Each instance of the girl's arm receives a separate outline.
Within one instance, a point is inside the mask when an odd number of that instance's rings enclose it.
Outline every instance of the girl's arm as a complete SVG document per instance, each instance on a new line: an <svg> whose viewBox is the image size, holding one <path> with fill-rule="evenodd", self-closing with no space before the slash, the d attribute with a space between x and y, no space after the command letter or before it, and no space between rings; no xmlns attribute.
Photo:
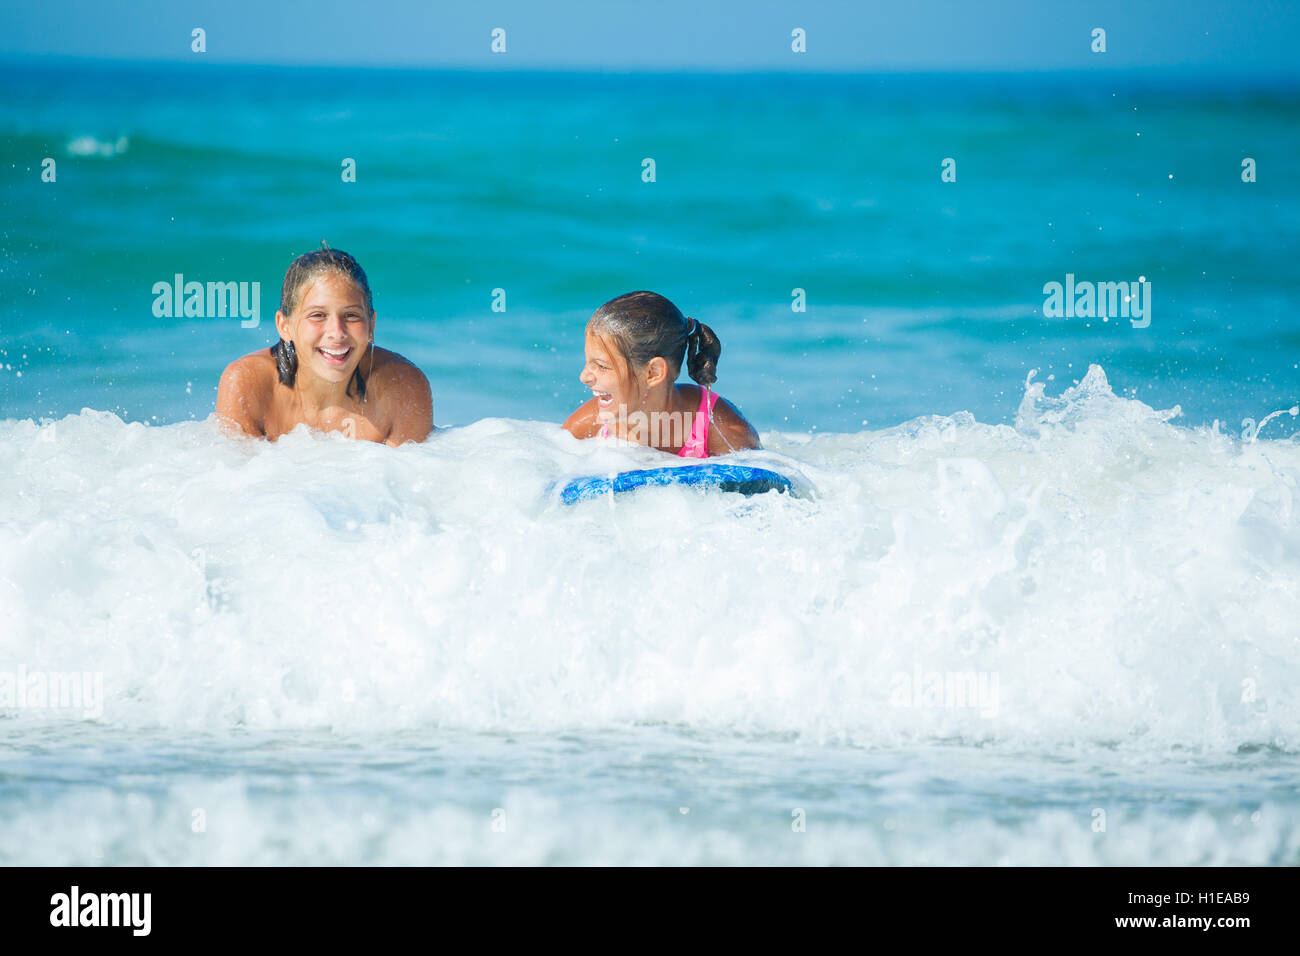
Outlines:
<svg viewBox="0 0 1300 956"><path fill-rule="evenodd" d="M373 376L372 385L391 412L391 426L385 443L395 447L409 441L423 442L433 429L433 417L431 388L425 375L414 365L400 358L386 362Z"/></svg>
<svg viewBox="0 0 1300 956"><path fill-rule="evenodd" d="M253 353L230 363L224 371L219 382L217 402L215 411L219 421L227 431L254 437L265 437L264 384L265 369L259 367L259 353Z"/></svg>

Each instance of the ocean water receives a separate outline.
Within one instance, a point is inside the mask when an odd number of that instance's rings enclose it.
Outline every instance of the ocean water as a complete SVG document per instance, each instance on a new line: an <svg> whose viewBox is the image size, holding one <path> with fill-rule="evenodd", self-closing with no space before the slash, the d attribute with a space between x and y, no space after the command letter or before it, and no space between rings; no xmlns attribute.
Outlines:
<svg viewBox="0 0 1300 956"><path fill-rule="evenodd" d="M0 150L0 863L471 863L1300 864L1300 417L1296 186L1283 170L1300 148L1300 92L1279 84L1144 74L844 77L532 75L69 65L4 67ZM567 507L555 501L556 481L659 462L653 451L571 439L555 424L584 398L577 378L584 318L605 299L636 287L664 292L722 336L719 389L748 413L765 445L743 459L792 474L802 493L743 498L668 487ZM208 417L224 363L267 342L283 266L324 237L368 269L380 317L377 341L416 360L433 382L438 430L426 444L390 450L299 430L276 444L224 439ZM1151 323L1044 316L1044 283L1150 280ZM179 274L196 281L260 282L261 319L155 317L153 285ZM942 158L957 160L957 182L940 182ZM1256 159L1258 181L1241 182L1242 158ZM356 159L357 182L340 181L343 158Z"/></svg>

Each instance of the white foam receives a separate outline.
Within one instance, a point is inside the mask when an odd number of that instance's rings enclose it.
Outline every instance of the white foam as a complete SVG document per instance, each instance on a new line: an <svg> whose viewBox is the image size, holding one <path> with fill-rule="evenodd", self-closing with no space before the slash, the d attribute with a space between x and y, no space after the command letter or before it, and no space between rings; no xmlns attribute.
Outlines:
<svg viewBox="0 0 1300 956"><path fill-rule="evenodd" d="M809 812L803 832L793 830L791 812L777 805L721 815L698 806L683 816L673 807L577 805L524 786L502 792L499 807L436 799L410 800L389 791L349 792L288 785L289 793L254 787L246 777L234 776L217 781L190 779L154 793L85 786L7 808L8 831L27 837L0 842L0 865L282 865L806 865L1119 866L1290 865L1300 851L1300 829L1290 808L1267 803L1251 814L1199 809L1175 818L1157 808L1136 808L1111 814L1104 833L1091 829L1087 809L1026 808L1010 820L989 812L919 815L905 811L873 813L856 822Z"/></svg>
<svg viewBox="0 0 1300 956"><path fill-rule="evenodd" d="M80 135L69 140L66 147L68 154L73 156L110 158L116 155L125 153L129 148L129 139L125 136L120 136L114 140L101 140L91 135Z"/></svg>
<svg viewBox="0 0 1300 956"><path fill-rule="evenodd" d="M1050 748L1086 744L1230 751L1247 744L1295 750L1300 737L1300 537L1295 504L1300 445L1266 437L1253 442L1175 425L1172 415L1114 395L1096 368L1077 387L1054 399L1030 381L1015 427L982 425L965 414L929 417L887 430L844 435L763 435L768 451L754 457L816 486L813 498L742 497L669 487L564 507L546 489L559 477L664 463L652 452L572 439L552 424L491 420L440 432L423 445L392 449L300 431L276 443L225 440L211 421L153 428L89 410L54 423L0 421L0 669L103 673L103 722L124 727L381 728L434 726L541 730L660 723L886 745L939 737ZM967 677L984 675L983 700L953 698ZM0 704L0 715L44 721L49 714Z"/></svg>

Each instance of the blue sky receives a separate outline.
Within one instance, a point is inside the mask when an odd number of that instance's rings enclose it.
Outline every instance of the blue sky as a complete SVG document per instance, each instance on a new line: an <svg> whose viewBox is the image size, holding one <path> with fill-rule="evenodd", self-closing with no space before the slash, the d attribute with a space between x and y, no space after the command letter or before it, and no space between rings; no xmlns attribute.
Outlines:
<svg viewBox="0 0 1300 956"><path fill-rule="evenodd" d="M886 0L802 0L798 2L686 0L579 2L536 0L472 3L437 0L312 0L224 0L183 4L173 0L12 0L0 9L0 57L63 56L142 60L189 59L191 30L201 26L207 33L207 59L214 62L537 69L748 71L1039 70L1087 68L1182 67L1250 73L1299 73L1300 3L1277 0L1092 0ZM490 52L490 31L497 26L506 29L506 54ZM807 53L791 53L791 29L806 30ZM1091 52L1091 30L1106 29L1107 53Z"/></svg>

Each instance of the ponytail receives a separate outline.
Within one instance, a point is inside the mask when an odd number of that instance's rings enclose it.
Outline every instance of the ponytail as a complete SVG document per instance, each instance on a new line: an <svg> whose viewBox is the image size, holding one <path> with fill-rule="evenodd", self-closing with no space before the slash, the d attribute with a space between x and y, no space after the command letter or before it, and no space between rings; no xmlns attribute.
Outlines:
<svg viewBox="0 0 1300 956"><path fill-rule="evenodd" d="M714 332L707 326L693 319L688 319L692 325L687 337L686 359L688 374L696 383L706 388L717 381L717 364L721 351L720 341Z"/></svg>

